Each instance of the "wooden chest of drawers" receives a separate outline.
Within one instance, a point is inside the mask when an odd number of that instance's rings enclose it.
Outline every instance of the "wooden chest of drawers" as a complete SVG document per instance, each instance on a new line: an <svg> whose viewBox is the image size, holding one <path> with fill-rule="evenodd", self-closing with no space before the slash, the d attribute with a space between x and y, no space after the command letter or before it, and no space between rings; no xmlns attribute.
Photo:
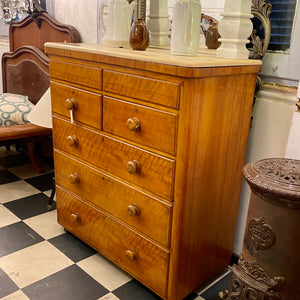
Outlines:
<svg viewBox="0 0 300 300"><path fill-rule="evenodd" d="M114 49L98 45L46 43L46 50L50 57L51 94L52 99L54 152L58 221L62 225L143 283L164 299L180 300L219 273L230 263L235 231L241 181L241 172L244 162L256 76L260 68L261 62L247 60L241 61L219 60L208 52L195 58L174 57L162 50L148 49L144 53L126 49Z"/></svg>

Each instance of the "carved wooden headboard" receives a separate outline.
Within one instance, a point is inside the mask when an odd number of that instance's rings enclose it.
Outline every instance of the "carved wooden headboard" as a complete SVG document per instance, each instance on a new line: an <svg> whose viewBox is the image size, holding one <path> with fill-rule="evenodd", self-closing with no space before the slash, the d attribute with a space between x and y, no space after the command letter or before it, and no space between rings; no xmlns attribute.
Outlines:
<svg viewBox="0 0 300 300"><path fill-rule="evenodd" d="M2 60L3 92L27 95L34 104L40 99L49 86L49 61L48 57L44 52L44 42L80 42L80 36L78 32L73 26L62 24L52 17L38 5L32 13L21 21L10 23L9 34L10 52L3 53Z"/></svg>

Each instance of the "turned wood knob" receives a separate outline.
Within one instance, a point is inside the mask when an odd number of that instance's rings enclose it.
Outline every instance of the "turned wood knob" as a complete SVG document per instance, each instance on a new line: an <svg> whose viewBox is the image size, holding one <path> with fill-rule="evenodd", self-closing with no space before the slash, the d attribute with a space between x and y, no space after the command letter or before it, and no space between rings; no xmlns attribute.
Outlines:
<svg viewBox="0 0 300 300"><path fill-rule="evenodd" d="M130 117L127 121L127 128L131 131L136 131L140 130L141 124L139 119L135 117L131 118Z"/></svg>
<svg viewBox="0 0 300 300"><path fill-rule="evenodd" d="M75 173L73 173L69 175L69 179L71 184L79 184L80 180L79 176L78 174L74 172Z"/></svg>
<svg viewBox="0 0 300 300"><path fill-rule="evenodd" d="M129 216L133 217L135 216L139 216L140 212L140 211L139 207L135 204L131 204L133 205L128 205L127 210L127 211L129 215Z"/></svg>
<svg viewBox="0 0 300 300"><path fill-rule="evenodd" d="M138 256L136 251L133 249L129 249L131 250L126 250L125 254L126 258L130 261L137 260Z"/></svg>
<svg viewBox="0 0 300 300"><path fill-rule="evenodd" d="M69 99L66 99L65 102L65 107L69 110L75 110L77 105L76 100L73 98Z"/></svg>
<svg viewBox="0 0 300 300"><path fill-rule="evenodd" d="M79 223L80 221L80 217L78 213L74 213L70 215L70 221L73 223Z"/></svg>
<svg viewBox="0 0 300 300"><path fill-rule="evenodd" d="M67 143L70 147L74 147L77 146L79 141L78 142L78 137L75 135L71 135L73 136L68 136L67 139Z"/></svg>
<svg viewBox="0 0 300 300"><path fill-rule="evenodd" d="M141 167L138 161L134 160L130 161L127 164L127 171L132 174L135 173L139 173L141 168Z"/></svg>

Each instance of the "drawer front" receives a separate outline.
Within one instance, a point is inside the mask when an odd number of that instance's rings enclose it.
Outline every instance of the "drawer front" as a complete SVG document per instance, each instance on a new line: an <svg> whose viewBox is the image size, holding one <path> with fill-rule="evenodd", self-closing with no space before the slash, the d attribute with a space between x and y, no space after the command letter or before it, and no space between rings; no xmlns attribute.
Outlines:
<svg viewBox="0 0 300 300"><path fill-rule="evenodd" d="M72 196L61 189L57 187L57 202L58 222L65 228L79 237L115 263L131 274L154 291L163 297L165 296L167 281L167 275L169 259L169 253L118 222L90 205Z"/></svg>
<svg viewBox="0 0 300 300"><path fill-rule="evenodd" d="M169 201L172 195L175 164L174 160L169 159L138 148L96 132L68 122L59 118L53 117L53 134L54 147L65 151L102 169L120 177L127 181L143 188Z"/></svg>
<svg viewBox="0 0 300 300"><path fill-rule="evenodd" d="M70 63L57 61L53 60L50 60L50 66L49 70L51 79L57 79L80 85L80 86L93 88L98 90L102 90L102 69Z"/></svg>
<svg viewBox="0 0 300 300"><path fill-rule="evenodd" d="M75 160L57 151L54 151L55 167L55 183L64 187L94 205L98 207L131 226L166 247L169 247L170 220L171 216L171 205L165 203L138 191L123 183L110 177L99 171Z"/></svg>
<svg viewBox="0 0 300 300"><path fill-rule="evenodd" d="M74 122L77 122L89 125L98 129L102 129L102 95L97 94L88 92L62 84L51 82L51 86L52 108L53 113L62 115L70 120L70 115L72 112Z"/></svg>
<svg viewBox="0 0 300 300"><path fill-rule="evenodd" d="M112 134L117 135L135 142L175 155L177 127L177 115L175 114L169 113L143 106L133 104L108 97L104 97L103 102L103 130Z"/></svg>
<svg viewBox="0 0 300 300"><path fill-rule="evenodd" d="M174 108L178 108L179 106L180 84L160 80L139 76L131 75L123 73L105 70L103 72L103 91L141 100L168 107Z"/></svg>

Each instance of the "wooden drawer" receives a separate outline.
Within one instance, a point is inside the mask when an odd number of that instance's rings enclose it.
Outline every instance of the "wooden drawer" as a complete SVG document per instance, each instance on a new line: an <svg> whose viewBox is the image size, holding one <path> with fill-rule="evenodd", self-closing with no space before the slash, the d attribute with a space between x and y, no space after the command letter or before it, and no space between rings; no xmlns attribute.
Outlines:
<svg viewBox="0 0 300 300"><path fill-rule="evenodd" d="M57 203L58 221L63 227L76 235L111 260L145 284L154 291L163 297L165 296L167 283L167 275L169 259L169 252L152 243L107 215L101 212L92 206L72 196L61 189L57 187Z"/></svg>
<svg viewBox="0 0 300 300"><path fill-rule="evenodd" d="M169 201L172 199L173 183L175 164L174 160L168 159L162 156L138 148L96 132L68 122L53 116L53 133L54 147L67 152L82 160L88 161L89 163L99 167L103 170L118 176L129 182L146 189L151 192ZM68 143L77 140L73 146Z"/></svg>
<svg viewBox="0 0 300 300"><path fill-rule="evenodd" d="M51 86L52 108L53 113L59 114L69 119L70 120L70 109L72 110L74 122L78 122L94 127L98 129L102 129L102 95L92 93L79 89L65 85L53 82L51 82ZM69 109L66 107L69 106Z"/></svg>
<svg viewBox="0 0 300 300"><path fill-rule="evenodd" d="M103 130L118 136L120 136L138 143L175 155L176 146L177 124L177 115L170 113L131 103L108 97L103 97ZM117 118L115 117L117 111Z"/></svg>
<svg viewBox="0 0 300 300"><path fill-rule="evenodd" d="M179 107L180 88L180 84L171 82L164 81L156 79L133 75L117 72L107 70L103 70L103 91L113 93L115 94L149 102L168 107L177 108Z"/></svg>
<svg viewBox="0 0 300 300"><path fill-rule="evenodd" d="M165 247L169 247L170 222L171 214L171 205L158 200L131 187L97 170L75 160L57 151L54 151L55 167L55 183L64 187L94 205L106 211L152 239L160 243Z"/></svg>
<svg viewBox="0 0 300 300"><path fill-rule="evenodd" d="M65 81L70 83L79 85L84 87L88 87L99 90L102 90L102 69L95 68L93 67L70 63L52 60L50 60L50 75L51 79L57 79Z"/></svg>

